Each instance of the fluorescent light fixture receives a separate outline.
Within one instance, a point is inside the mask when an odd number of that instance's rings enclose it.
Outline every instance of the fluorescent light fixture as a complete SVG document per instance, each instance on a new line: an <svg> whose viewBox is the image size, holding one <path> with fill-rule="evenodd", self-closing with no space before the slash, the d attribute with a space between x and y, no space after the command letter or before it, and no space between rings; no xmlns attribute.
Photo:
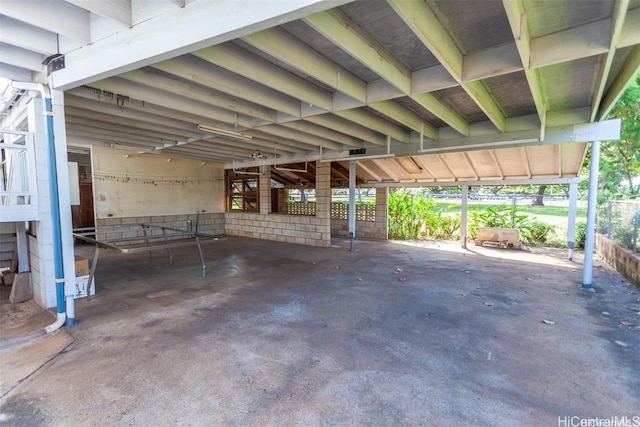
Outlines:
<svg viewBox="0 0 640 427"><path fill-rule="evenodd" d="M277 165L273 165L274 169L278 171L293 172L307 173L308 171L308 164L305 160L305 165L304 169L298 168L292 168L280 167Z"/></svg>
<svg viewBox="0 0 640 427"><path fill-rule="evenodd" d="M263 172L260 172L246 171L238 169L232 169L235 174L244 175L249 175L262 176L266 173Z"/></svg>
<svg viewBox="0 0 640 427"><path fill-rule="evenodd" d="M252 136L236 132L218 128L202 125L197 125L199 131L210 133L221 136L237 139L241 140L248 141L252 140Z"/></svg>
<svg viewBox="0 0 640 427"><path fill-rule="evenodd" d="M363 160L373 160L378 159L391 158L395 157L395 154L380 154L378 155L371 155L357 156L353 156L337 158L327 158L319 161L325 163L328 162L340 161Z"/></svg>

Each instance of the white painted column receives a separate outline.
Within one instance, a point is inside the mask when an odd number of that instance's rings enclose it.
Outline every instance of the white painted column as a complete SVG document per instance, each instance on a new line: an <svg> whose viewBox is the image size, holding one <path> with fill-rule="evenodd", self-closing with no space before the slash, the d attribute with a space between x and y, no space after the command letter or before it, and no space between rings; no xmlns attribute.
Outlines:
<svg viewBox="0 0 640 427"><path fill-rule="evenodd" d="M568 224L567 234L568 258L571 261L573 261L575 244L575 232L577 205L578 182L571 182L569 192L569 201Z"/></svg>
<svg viewBox="0 0 640 427"><path fill-rule="evenodd" d="M353 243L355 239L356 225L356 207L355 203L356 171L356 161L350 159L349 164L349 197L348 220L348 229L351 242L350 250L353 251L355 250Z"/></svg>
<svg viewBox="0 0 640 427"><path fill-rule="evenodd" d="M600 141L593 141L591 155L589 190L588 200L587 223L584 260L583 271L583 281L582 290L589 292L596 292L592 286L593 264L593 258L595 238L596 205L597 197L600 149Z"/></svg>
<svg viewBox="0 0 640 427"><path fill-rule="evenodd" d="M461 224L460 229L461 247L465 249L467 248L467 244L468 210L468 185L464 183L461 187Z"/></svg>
<svg viewBox="0 0 640 427"><path fill-rule="evenodd" d="M56 307L56 289L55 285L52 220L51 221L49 178L48 145L45 121L43 117L43 101L39 98L32 98L27 103L28 130L34 134L34 143L36 154L36 169L37 179L39 216L40 220L34 223L35 235L30 237L30 260L33 297L35 302L44 308Z"/></svg>
<svg viewBox="0 0 640 427"><path fill-rule="evenodd" d="M54 132L56 151L56 163L58 175L58 187L60 211L60 217L61 237L65 283L65 290L67 325L72 326L75 322L74 297L76 291L75 270L75 263L71 209L70 188L68 165L67 147L64 102L64 93L57 90L51 90L52 102L54 114Z"/></svg>

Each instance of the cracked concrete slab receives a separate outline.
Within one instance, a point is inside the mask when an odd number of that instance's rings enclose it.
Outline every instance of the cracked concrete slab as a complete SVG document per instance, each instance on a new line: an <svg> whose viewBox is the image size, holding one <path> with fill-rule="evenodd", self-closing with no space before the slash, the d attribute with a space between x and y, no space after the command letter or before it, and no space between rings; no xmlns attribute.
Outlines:
<svg viewBox="0 0 640 427"><path fill-rule="evenodd" d="M412 244L358 240L356 252L348 252L348 242L337 240L332 248L317 248L231 237L224 244L207 246L208 275L201 278L198 256L188 249L176 250L172 267L163 253L126 256L104 254L96 275L97 292L90 302L78 299L75 311L80 324L66 331L76 340L64 351L0 399L0 421L10 425L280 425L558 425L559 417L639 416L640 400L640 314L640 294L614 271L597 262L594 275L595 295L580 292L581 264L565 261L566 251L539 248L528 252L486 248L459 249L457 242L433 242Z"/></svg>

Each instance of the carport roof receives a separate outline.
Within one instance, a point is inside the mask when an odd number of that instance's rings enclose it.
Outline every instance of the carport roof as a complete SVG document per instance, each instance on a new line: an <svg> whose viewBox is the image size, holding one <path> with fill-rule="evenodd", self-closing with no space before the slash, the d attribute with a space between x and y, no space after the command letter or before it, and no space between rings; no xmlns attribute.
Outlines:
<svg viewBox="0 0 640 427"><path fill-rule="evenodd" d="M223 162L227 169L334 159L346 170L348 161L359 158L348 150L366 149L366 157L357 163L361 183L380 184L557 179L577 177L590 140L616 138L618 123L601 122L640 67L640 0L572 0L551 2L539 0L357 0L304 0L284 2L181 0L115 0L98 2L82 0L28 1L0 0L0 75L16 80L39 81L43 58L59 52L65 54L65 68L51 73L52 86L64 90L68 145L73 146L105 145L145 152Z"/></svg>

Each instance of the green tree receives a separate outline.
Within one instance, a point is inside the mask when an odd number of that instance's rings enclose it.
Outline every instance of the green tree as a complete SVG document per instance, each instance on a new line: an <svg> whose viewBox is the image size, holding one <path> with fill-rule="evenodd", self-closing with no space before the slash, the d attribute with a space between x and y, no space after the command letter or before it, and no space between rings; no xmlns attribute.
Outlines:
<svg viewBox="0 0 640 427"><path fill-rule="evenodd" d="M638 182L640 175L640 73L627 89L607 116L607 119L619 118L622 122L621 135L620 140L602 141L601 150L599 180L599 185L603 198L615 198L625 196L638 196L640 192L640 186ZM582 173L583 178L581 188L586 190L588 183L590 156L589 152Z"/></svg>

